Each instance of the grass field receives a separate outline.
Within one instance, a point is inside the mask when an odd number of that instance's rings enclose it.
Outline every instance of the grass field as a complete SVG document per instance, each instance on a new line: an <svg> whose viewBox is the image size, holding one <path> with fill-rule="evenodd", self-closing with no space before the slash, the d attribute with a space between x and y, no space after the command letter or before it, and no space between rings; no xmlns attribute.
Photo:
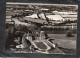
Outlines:
<svg viewBox="0 0 80 58"><path fill-rule="evenodd" d="M70 40L77 40L77 34L72 34L75 36L73 37L67 37L66 34L48 34L48 36L52 39L59 39Z"/></svg>
<svg viewBox="0 0 80 58"><path fill-rule="evenodd" d="M66 37L66 34L48 34L48 35L50 39L55 39L51 42L56 43L57 43L59 48L60 47L67 49L76 50L76 46L77 36L78 35L74 34L74 37Z"/></svg>

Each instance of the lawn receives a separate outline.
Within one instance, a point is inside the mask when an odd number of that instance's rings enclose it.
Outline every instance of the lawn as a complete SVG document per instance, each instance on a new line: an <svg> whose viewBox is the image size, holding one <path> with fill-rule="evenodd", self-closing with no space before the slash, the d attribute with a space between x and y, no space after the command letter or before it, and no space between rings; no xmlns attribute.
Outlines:
<svg viewBox="0 0 80 58"><path fill-rule="evenodd" d="M59 39L70 40L77 40L77 34L72 34L75 36L71 37L67 37L66 34L48 34L49 38L54 39Z"/></svg>
<svg viewBox="0 0 80 58"><path fill-rule="evenodd" d="M50 42L57 43L59 48L60 47L67 49L76 50L76 46L77 36L78 35L74 34L74 37L66 37L66 34L48 34L48 35L50 39L55 39Z"/></svg>

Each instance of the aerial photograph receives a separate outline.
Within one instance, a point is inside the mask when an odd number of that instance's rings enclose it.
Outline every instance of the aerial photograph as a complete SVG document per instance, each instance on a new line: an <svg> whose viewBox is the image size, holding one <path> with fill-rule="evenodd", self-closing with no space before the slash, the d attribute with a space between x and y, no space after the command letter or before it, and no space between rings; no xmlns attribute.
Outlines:
<svg viewBox="0 0 80 58"><path fill-rule="evenodd" d="M77 25L78 17L77 19L78 15L78 5L70 4L49 4L43 3L45 4L41 3L28 3L12 2L7 2L6 5L6 21L5 19L6 27L5 31L6 33L5 50L8 53L33 53L50 54L60 54L75 55L76 53L77 36Z"/></svg>

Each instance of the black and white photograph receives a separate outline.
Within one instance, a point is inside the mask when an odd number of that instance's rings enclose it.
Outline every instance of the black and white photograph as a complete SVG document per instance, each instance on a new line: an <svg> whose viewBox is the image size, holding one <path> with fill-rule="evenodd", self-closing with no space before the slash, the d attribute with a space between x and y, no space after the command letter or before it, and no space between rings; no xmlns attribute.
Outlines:
<svg viewBox="0 0 80 58"><path fill-rule="evenodd" d="M78 17L77 19L78 15L78 5L70 4L54 4L38 3L28 3L12 2L7 2L6 5L6 21L5 19L6 27L6 31L5 29L6 35L5 48L5 52L10 53L34 53L51 54L64 54L75 55L76 53L77 36L77 25Z"/></svg>

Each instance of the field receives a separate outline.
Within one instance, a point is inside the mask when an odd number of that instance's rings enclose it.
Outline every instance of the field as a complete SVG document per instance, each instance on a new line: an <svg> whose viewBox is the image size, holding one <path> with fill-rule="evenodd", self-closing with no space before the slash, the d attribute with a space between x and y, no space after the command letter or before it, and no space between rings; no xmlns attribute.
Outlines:
<svg viewBox="0 0 80 58"><path fill-rule="evenodd" d="M77 35L76 34L72 34L75 36L71 37L66 37L66 34L48 34L48 35L52 40L52 38L55 39L59 39L70 40L75 40L76 42L77 38Z"/></svg>
<svg viewBox="0 0 80 58"><path fill-rule="evenodd" d="M54 43L57 43L58 45L58 47L63 47L61 48L69 49L76 50L76 44L77 36L78 35L74 34L74 37L66 37L66 34L48 34L50 40L51 39L55 39L51 41Z"/></svg>

